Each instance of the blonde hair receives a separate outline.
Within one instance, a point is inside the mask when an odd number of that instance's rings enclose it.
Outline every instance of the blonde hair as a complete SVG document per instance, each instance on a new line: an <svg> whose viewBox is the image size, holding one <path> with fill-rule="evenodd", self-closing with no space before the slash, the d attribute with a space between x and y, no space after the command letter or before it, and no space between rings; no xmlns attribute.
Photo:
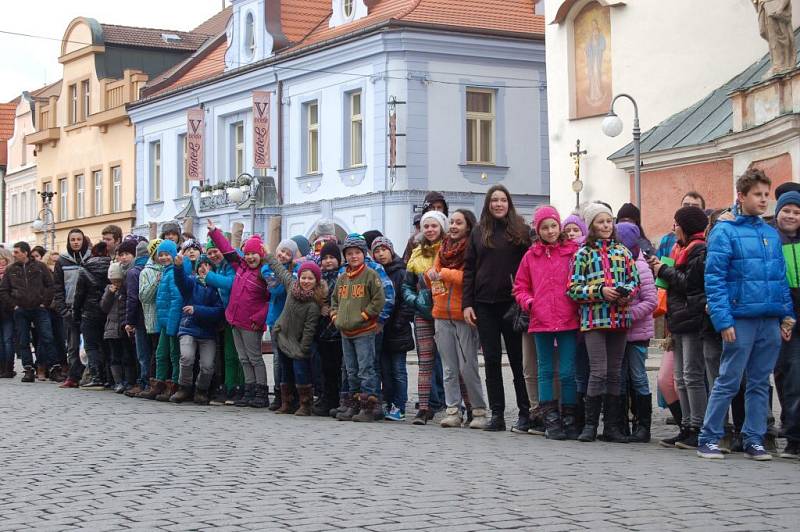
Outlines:
<svg viewBox="0 0 800 532"><path fill-rule="evenodd" d="M7 264L11 264L13 261L13 255L8 249L4 248L0 248L0 260L5 260Z"/></svg>

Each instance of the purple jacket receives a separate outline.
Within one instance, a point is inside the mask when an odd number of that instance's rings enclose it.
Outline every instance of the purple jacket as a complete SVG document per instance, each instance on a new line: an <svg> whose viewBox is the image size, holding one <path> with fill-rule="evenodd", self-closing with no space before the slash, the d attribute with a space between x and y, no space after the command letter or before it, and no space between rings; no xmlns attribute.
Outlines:
<svg viewBox="0 0 800 532"><path fill-rule="evenodd" d="M629 310L632 317L632 324L627 334L627 341L640 341L649 340L654 337L654 322L653 313L657 305L657 291L654 280L653 274L641 251L636 260L636 264L639 275L640 284L639 288L629 306Z"/></svg>
<svg viewBox="0 0 800 532"><path fill-rule="evenodd" d="M269 293L266 282L262 276L260 264L258 268L250 268L232 247L221 231L218 228L208 234L212 240L234 270L235 275L228 305L225 311L225 318L231 326L254 331L264 331L269 304Z"/></svg>

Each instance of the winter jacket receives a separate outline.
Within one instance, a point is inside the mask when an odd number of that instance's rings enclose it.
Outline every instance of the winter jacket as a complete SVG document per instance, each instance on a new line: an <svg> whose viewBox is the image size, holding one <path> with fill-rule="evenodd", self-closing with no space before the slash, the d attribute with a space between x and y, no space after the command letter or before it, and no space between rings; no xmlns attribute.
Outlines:
<svg viewBox="0 0 800 532"><path fill-rule="evenodd" d="M230 295L235 277L235 270L225 258L221 263L215 266L214 270L207 273L205 280L206 285L210 286L217 289L224 305L227 309L230 299Z"/></svg>
<svg viewBox="0 0 800 532"><path fill-rule="evenodd" d="M441 241L427 248L425 255L421 245L416 247L412 252L411 257L406 266L406 276L402 288L402 303L415 310L415 314L429 321L433 321L433 299L431 290L425 281L424 274L432 268L441 246Z"/></svg>
<svg viewBox="0 0 800 532"><path fill-rule="evenodd" d="M291 359L303 360L311 358L311 347L321 315L319 302L314 298L306 301L302 301L295 298L291 291L293 284L298 281L274 255L268 255L267 260L272 271L284 288L287 294L284 308L273 328L272 333L281 352Z"/></svg>
<svg viewBox="0 0 800 532"><path fill-rule="evenodd" d="M53 300L54 291L52 274L44 263L30 259L26 263L14 262L8 265L0 287L0 298L4 299L7 306L25 309L35 309L41 307L50 308Z"/></svg>
<svg viewBox="0 0 800 532"><path fill-rule="evenodd" d="M341 331L343 336L351 338L374 334L377 329L378 316L385 303L384 291L378 273L374 270L364 265L357 274L351 277L349 272L339 276L332 299L331 313L335 326Z"/></svg>
<svg viewBox="0 0 800 532"><path fill-rule="evenodd" d="M790 236L777 229L782 243L782 250L786 265L787 280L792 298L795 311L800 307L800 235Z"/></svg>
<svg viewBox="0 0 800 532"><path fill-rule="evenodd" d="M178 336L190 336L200 339L215 339L218 331L224 323L224 308L222 300L217 289L206 285L197 279L195 275L188 274L184 268L174 268L174 282L180 294L183 306L193 306L193 313L189 314L181 310L181 315L178 332Z"/></svg>
<svg viewBox="0 0 800 532"><path fill-rule="evenodd" d="M148 334L156 334L160 332L158 323L156 299L158 286L163 272L163 266L150 260L143 269L139 277L139 300L142 306L143 316L146 330Z"/></svg>
<svg viewBox="0 0 800 532"><path fill-rule="evenodd" d="M621 286L627 289L631 297L635 297L639 284L638 272L630 252L623 246L608 238L591 244L586 243L576 252L569 288L569 296L580 304L581 330L586 331L598 329L628 329L631 325L631 313L628 307L607 301L602 294L602 287L616 288Z"/></svg>
<svg viewBox="0 0 800 532"><path fill-rule="evenodd" d="M261 272L263 278L266 281L270 296L269 301L269 308L266 319L267 327L272 328L275 324L282 313L286 302L287 296L286 288L274 272L268 263L267 264L262 267ZM297 278L296 273L300 264L294 264L292 271L293 279Z"/></svg>
<svg viewBox="0 0 800 532"><path fill-rule="evenodd" d="M403 353L414 349L415 345L411 324L414 317L414 309L404 302L402 298L398 298L394 306L391 316L384 324L383 331L383 351L389 353ZM395 288L395 293L400 294L406 275L406 266L401 257L395 255L390 263L384 266L386 273L391 280Z"/></svg>
<svg viewBox="0 0 800 532"><path fill-rule="evenodd" d="M463 321L462 299L463 297L463 267L459 269L443 268L441 265L438 253L433 266L440 276L440 284L435 284L425 275L426 284L431 288L431 292L433 303L432 316L436 319L452 320ZM434 289L435 285L440 288Z"/></svg>
<svg viewBox="0 0 800 532"><path fill-rule="evenodd" d="M111 292L111 284L106 286L100 301L100 306L102 310L106 315L106 320L103 339L117 339L124 338L127 334L122 330L125 311L125 296L124 292L121 288L115 292Z"/></svg>
<svg viewBox="0 0 800 532"><path fill-rule="evenodd" d="M639 288L630 303L629 308L631 315L632 323L627 335L627 341L631 342L638 341L648 341L655 336L653 313L658 303L658 297L652 270L641 252L636 260L636 266L639 276Z"/></svg>
<svg viewBox="0 0 800 532"><path fill-rule="evenodd" d="M78 280L80 273L80 267L90 256L90 252L87 251L82 254L78 252L74 254L65 252L60 254L53 273L54 287L53 305L55 310L64 317L71 317L73 304Z"/></svg>
<svg viewBox="0 0 800 532"><path fill-rule="evenodd" d="M474 307L476 303L485 303L489 304L507 302L514 300L512 293L513 284L512 279L530 245L530 241L517 245L510 244L505 235L505 224L500 221L495 221L491 240L493 247L486 247L483 242L483 230L478 226L472 231L466 253L465 259L462 308Z"/></svg>
<svg viewBox="0 0 800 532"><path fill-rule="evenodd" d="M392 313L397 299L396 291L392 281L387 274L383 266L378 263L368 256L364 258L366 266L375 271L378 275L383 288L384 298L384 304L378 316L378 323L383 324L388 320Z"/></svg>
<svg viewBox="0 0 800 532"><path fill-rule="evenodd" d="M667 291L667 325L671 333L684 334L697 333L701 331L705 314L706 298L704 278L706 251L706 243L699 242L692 244L690 240L687 246L692 245L685 264L670 266L664 265L659 269L658 276L669 284Z"/></svg>
<svg viewBox="0 0 800 532"><path fill-rule="evenodd" d="M779 319L795 316L786 275L786 265L779 235L775 229L767 225L760 217L738 214L733 221L722 220L717 223L709 235L705 268L705 288L710 316L715 329L719 331L735 326L735 318L775 317Z"/></svg>
<svg viewBox="0 0 800 532"><path fill-rule="evenodd" d="M341 334L332 321L330 315L321 317L318 325L316 337L318 341L325 342L341 342ZM332 297L339 274L338 270L322 271L322 282L326 283L328 288L326 298L326 305L331 309Z"/></svg>
<svg viewBox="0 0 800 532"><path fill-rule="evenodd" d="M183 302L183 298L175 282L175 272L179 269L184 272L183 268L178 268L173 264L164 267L160 281L158 284L156 295L156 304L158 328L169 336L177 336L179 329L182 314Z"/></svg>
<svg viewBox="0 0 800 532"><path fill-rule="evenodd" d="M106 286L110 283L107 276L111 257L90 257L81 268L73 303L73 310L74 316L79 316L81 320L85 320L94 322L99 321L105 322L106 316L99 305Z"/></svg>
<svg viewBox="0 0 800 532"><path fill-rule="evenodd" d="M148 257L140 257L135 259L133 264L126 274L124 285L126 294L125 301L125 311L123 321L123 326L130 325L134 327L145 327L144 312L139 296L140 282L140 277L141 273L148 261Z"/></svg>
<svg viewBox="0 0 800 532"><path fill-rule="evenodd" d="M261 274L260 268L250 268L233 248L220 230L217 228L208 234L214 243L235 271L235 276L231 290L230 298L225 315L226 319L232 326L254 331L264 331L269 304L269 294L266 283Z"/></svg>
<svg viewBox="0 0 800 532"><path fill-rule="evenodd" d="M522 309L530 313L529 332L555 332L577 330L579 326L578 304L566 294L572 272L571 265L578 246L574 241L568 240L554 244L547 244L538 239L531 247L523 258L516 273L514 288L515 299Z"/></svg>

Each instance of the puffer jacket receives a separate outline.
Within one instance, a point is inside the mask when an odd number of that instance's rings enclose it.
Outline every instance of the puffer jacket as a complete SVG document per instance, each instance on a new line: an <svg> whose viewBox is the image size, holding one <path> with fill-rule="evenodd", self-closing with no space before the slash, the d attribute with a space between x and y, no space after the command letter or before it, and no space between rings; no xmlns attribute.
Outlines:
<svg viewBox="0 0 800 532"><path fill-rule="evenodd" d="M127 334L122 330L125 313L125 291L121 288L115 292L111 291L111 284L106 286L100 302L101 309L107 315L105 325L103 339L117 339L124 338Z"/></svg>
<svg viewBox="0 0 800 532"><path fill-rule="evenodd" d="M62 252L56 262L53 274L54 286L53 307L62 317L71 317L74 299L81 266L90 256L89 250L82 254L79 252L74 253Z"/></svg>
<svg viewBox="0 0 800 532"><path fill-rule="evenodd" d="M316 340L323 342L341 342L341 334L332 321L329 314L329 316L321 316L317 329ZM326 283L328 288L326 298L326 306L331 309L332 297L339 274L338 270L322 271L322 282Z"/></svg>
<svg viewBox="0 0 800 532"><path fill-rule="evenodd" d="M230 300L225 313L226 320L233 326L248 330L264 332L269 303L269 293L264 279L261 274L260 268L250 268L233 248L220 230L216 228L208 234L214 243L235 271L235 276L231 290Z"/></svg>
<svg viewBox="0 0 800 532"><path fill-rule="evenodd" d="M231 291L235 277L235 270L225 258L221 263L215 266L213 271L209 271L205 279L206 284L217 289L225 307L229 304Z"/></svg>
<svg viewBox="0 0 800 532"><path fill-rule="evenodd" d="M190 336L200 339L214 339L224 322L224 308L222 300L217 289L206 285L198 280L196 276L188 274L184 268L174 268L174 281L182 297L182 301L184 305L193 307L193 313L190 314L182 311L178 332L178 336Z"/></svg>
<svg viewBox="0 0 800 532"><path fill-rule="evenodd" d="M580 324L577 303L566 294L572 272L571 264L578 247L574 241L568 240L554 244L547 244L538 239L524 256L516 273L513 291L517 302L521 308L530 313L529 333L544 332L555 332L577 330Z"/></svg>
<svg viewBox="0 0 800 532"><path fill-rule="evenodd" d="M667 309L666 320L670 332L678 334L688 334L697 333L701 331L705 314L706 300L704 277L706 250L706 245L703 238L695 238L686 244L691 247L685 264L670 266L664 265L659 269L658 276L669 284L667 291Z"/></svg>
<svg viewBox="0 0 800 532"><path fill-rule="evenodd" d="M438 284L439 289L434 290L434 285L426 275L425 278L427 284L431 289L433 303L432 316L436 319L463 321L462 299L463 297L463 265L460 269L442 268L440 260L440 254L437 254L433 267L440 275L440 284Z"/></svg>
<svg viewBox="0 0 800 532"><path fill-rule="evenodd" d="M75 297L73 303L73 311L75 316L80 316L81 320L96 321L105 321L106 316L99 305L106 286L110 283L107 276L111 257L90 257L82 266L76 289Z"/></svg>
<svg viewBox="0 0 800 532"><path fill-rule="evenodd" d="M389 318L384 324L382 341L384 352L391 353L399 353L411 351L415 346L411 325L414 315L414 311L402 299L398 299ZM401 257L395 255L391 263L383 267L395 287L395 293L401 293L403 283L406 276L406 266Z"/></svg>
<svg viewBox="0 0 800 532"><path fill-rule="evenodd" d="M158 323L156 299L158 286L163 272L163 266L150 260L146 264L139 277L139 300L142 306L145 327L148 334L158 334L160 330Z"/></svg>
<svg viewBox="0 0 800 532"><path fill-rule="evenodd" d="M53 280L51 271L41 262L29 259L25 264L14 262L8 265L0 287L0 296L6 305L13 307L18 306L23 309L35 309L39 307L50 308L53 300Z"/></svg>
<svg viewBox="0 0 800 532"><path fill-rule="evenodd" d="M267 258L272 271L287 293L285 306L273 328L272 333L281 352L291 359L303 360L312 358L311 347L319 323L320 313L319 301L313 297L305 302L295 298L291 288L298 281L275 256L270 254ZM321 293L322 284L317 287L317 294Z"/></svg>
<svg viewBox="0 0 800 532"><path fill-rule="evenodd" d="M765 223L760 217L738 214L733 221L722 220L716 224L709 235L705 268L705 287L709 311L715 330L720 331L735 326L735 318L795 317L786 274L786 265L779 236L776 230Z"/></svg>
<svg viewBox="0 0 800 532"><path fill-rule="evenodd" d="M632 324L627 334L627 341L631 342L638 341L648 341L655 336L653 313L658 303L658 297L654 279L651 269L641 251L636 260L636 265L639 276L639 289L631 301L629 307L632 320Z"/></svg>
<svg viewBox="0 0 800 532"><path fill-rule="evenodd" d="M284 308L287 297L286 288L272 269L268 263L262 267L261 274L266 282L270 294L269 301L269 308L266 319L267 327L272 328L278 320ZM292 271L293 276L296 280L296 273L300 264L293 264ZM282 265L286 268L286 263Z"/></svg>
<svg viewBox="0 0 800 532"><path fill-rule="evenodd" d="M639 284L638 272L630 252L622 245L610 239L602 239L591 244L585 243L576 253L568 292L570 297L580 304L581 331L601 329L628 329L631 325L631 314L629 308L606 300L602 295L602 287L622 287L628 289L631 297L635 297Z"/></svg>
<svg viewBox="0 0 800 532"><path fill-rule="evenodd" d="M415 314L429 321L433 321L433 299L431 290L425 282L424 275L428 270L432 268L441 246L441 241L425 249L419 244L413 251L406 267L406 277L403 284L402 291L403 303L414 310Z"/></svg>
<svg viewBox="0 0 800 532"><path fill-rule="evenodd" d="M178 268L173 264L165 267L162 273L161 279L157 286L156 301L157 317L159 330L165 331L168 336L177 336L179 329L181 319L183 304L183 298L175 282L175 273Z"/></svg>

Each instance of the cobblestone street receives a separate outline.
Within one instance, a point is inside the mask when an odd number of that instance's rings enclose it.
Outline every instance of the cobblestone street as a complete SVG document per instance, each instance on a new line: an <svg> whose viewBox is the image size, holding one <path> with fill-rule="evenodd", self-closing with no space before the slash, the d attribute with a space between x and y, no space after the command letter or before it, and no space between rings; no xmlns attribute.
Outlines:
<svg viewBox="0 0 800 532"><path fill-rule="evenodd" d="M16 381L0 381L0 446L5 450L0 483L0 530L136 529L197 530L413 530L460 531L508 529L541 530L616 529L639 530L752 530L797 529L800 463L783 460L755 464L738 454L721 462L701 461L692 452L665 449L656 445L556 442L533 436L441 428L433 424L422 427L385 422L368 425L323 419L276 415L265 410L171 404L131 399L107 392L60 390L49 382L24 385ZM656 435L672 432L658 413Z"/></svg>

